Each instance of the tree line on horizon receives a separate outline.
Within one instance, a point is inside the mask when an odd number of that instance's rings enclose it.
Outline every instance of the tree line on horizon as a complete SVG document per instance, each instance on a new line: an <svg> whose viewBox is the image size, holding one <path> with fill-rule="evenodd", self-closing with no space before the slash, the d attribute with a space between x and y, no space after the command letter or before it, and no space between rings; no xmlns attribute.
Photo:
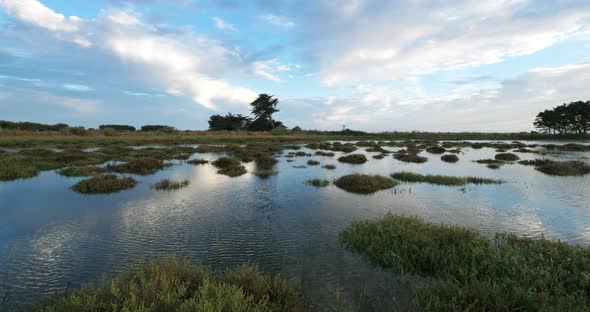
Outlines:
<svg viewBox="0 0 590 312"><path fill-rule="evenodd" d="M552 109L541 112L537 115L534 122L534 126L542 132L550 134L555 134L568 135L572 134L579 135L586 135L590 130L590 101L585 102L581 101L577 101L566 104L565 103Z"/></svg>

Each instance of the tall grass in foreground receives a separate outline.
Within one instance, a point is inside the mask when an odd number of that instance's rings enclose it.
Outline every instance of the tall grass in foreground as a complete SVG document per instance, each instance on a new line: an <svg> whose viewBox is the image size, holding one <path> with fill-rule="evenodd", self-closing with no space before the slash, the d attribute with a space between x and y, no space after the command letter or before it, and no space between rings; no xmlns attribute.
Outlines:
<svg viewBox="0 0 590 312"><path fill-rule="evenodd" d="M456 177L452 176L432 175L424 175L416 173L410 172L399 172L397 173L393 173L391 176L395 179L406 182L415 182L435 184L440 185L459 186L469 184L500 184L504 181L494 179L474 177Z"/></svg>
<svg viewBox="0 0 590 312"><path fill-rule="evenodd" d="M477 232L460 227L427 223L418 218L388 214L378 220L354 222L341 232L340 238L345 247L361 254L374 263L402 274L415 274L431 276L435 278L431 284L418 289L413 300L414 309L418 311L587 311L590 306L590 249L544 239L521 238L511 234L499 234L491 241Z"/></svg>
<svg viewBox="0 0 590 312"><path fill-rule="evenodd" d="M63 294L37 302L30 307L29 311L86 311L91 312L108 311L303 311L303 303L298 288L291 282L279 275L269 275L250 265L245 265L216 274L207 267L191 264L185 261L168 259L135 266L114 278L103 278L95 285L89 285L77 290L68 290Z"/></svg>

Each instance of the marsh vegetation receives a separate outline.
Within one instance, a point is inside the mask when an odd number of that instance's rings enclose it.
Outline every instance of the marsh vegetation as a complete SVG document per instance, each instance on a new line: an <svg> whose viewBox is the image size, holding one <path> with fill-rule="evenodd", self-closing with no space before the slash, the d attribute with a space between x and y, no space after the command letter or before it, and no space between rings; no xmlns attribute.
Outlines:
<svg viewBox="0 0 590 312"><path fill-rule="evenodd" d="M590 249L569 245L565 243L539 239L523 238L505 233L498 234L491 240L474 231L455 226L428 223L418 218L388 214L379 219L370 221L356 221L349 226L339 235L345 247L361 254L369 260L382 267L403 274L415 274L433 277L434 281L425 287L418 289L413 300L413 309L423 311L442 311L471 310L477 302L476 310L495 311L515 310L536 311L584 311L590 304L590 289L587 278L579 278L590 275Z"/></svg>
<svg viewBox="0 0 590 312"><path fill-rule="evenodd" d="M244 265L221 272L214 272L206 266L195 265L183 260L165 259L143 264L135 265L113 278L105 277L95 284L86 286L80 289L70 289L64 293L38 302L28 308L32 311L87 311L91 312L108 311L242 311L303 311L303 302L297 285L281 276L265 274L253 265Z"/></svg>
<svg viewBox="0 0 590 312"><path fill-rule="evenodd" d="M173 191L181 189L189 186L190 185L190 181L185 179L186 180L179 180L163 179L152 185L152 188L157 190L164 191Z"/></svg>
<svg viewBox="0 0 590 312"><path fill-rule="evenodd" d="M319 187L326 187L330 185L332 183L328 180L322 179L315 178L317 179L311 179L306 181L305 183L312 186Z"/></svg>
<svg viewBox="0 0 590 312"><path fill-rule="evenodd" d="M99 194L114 193L118 192L135 187L138 182L134 179L130 177L120 177L116 175L112 174L105 174L101 175L95 176L94 177L82 180L78 182L72 186L72 190L84 194Z"/></svg>
<svg viewBox="0 0 590 312"><path fill-rule="evenodd" d="M352 193L363 194L370 194L378 191L392 188L396 186L397 182L387 177L382 176L378 175L356 174L349 174L341 177L334 181L334 184L338 187L344 190Z"/></svg>
<svg viewBox="0 0 590 312"><path fill-rule="evenodd" d="M338 158L338 161L345 163L354 164L362 164L368 161L365 155L361 154L349 154L351 155L342 156Z"/></svg>
<svg viewBox="0 0 590 312"><path fill-rule="evenodd" d="M460 177L437 175L424 175L416 173L410 172L398 172L391 175L394 179L405 182L410 182L427 183L440 185L459 186L470 184L500 184L504 181L494 179L475 177Z"/></svg>

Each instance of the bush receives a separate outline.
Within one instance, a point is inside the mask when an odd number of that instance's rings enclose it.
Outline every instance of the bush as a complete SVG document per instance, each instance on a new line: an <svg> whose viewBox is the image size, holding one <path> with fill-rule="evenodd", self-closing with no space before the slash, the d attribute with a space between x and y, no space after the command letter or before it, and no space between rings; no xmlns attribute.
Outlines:
<svg viewBox="0 0 590 312"><path fill-rule="evenodd" d="M390 189L397 185L397 182L389 178L377 175L355 174L347 175L341 177L334 182L336 186L349 192L360 194L368 194L376 192L380 190Z"/></svg>
<svg viewBox="0 0 590 312"><path fill-rule="evenodd" d="M222 157L212 162L212 165L220 169L234 167L240 166L242 162L238 159L233 157Z"/></svg>
<svg viewBox="0 0 590 312"><path fill-rule="evenodd" d="M279 275L272 276L264 273L254 266L244 265L215 274L210 268L191 264L183 260L169 259L134 266L113 278L104 278L96 285L87 286L77 290L68 290L64 293L33 304L29 309L33 311L190 311L303 311L303 301L298 289L295 285Z"/></svg>
<svg viewBox="0 0 590 312"><path fill-rule="evenodd" d="M345 163L356 164L362 164L368 161L365 155L361 154L349 154L351 155L342 156L338 158L338 161Z"/></svg>
<svg viewBox="0 0 590 312"><path fill-rule="evenodd" d="M193 160L188 160L187 163L193 165L199 165L208 164L209 162L208 160L200 159L191 159Z"/></svg>
<svg viewBox="0 0 590 312"><path fill-rule="evenodd" d="M500 153L495 155L495 159L497 160L506 161L516 161L520 159L518 155L511 153Z"/></svg>
<svg viewBox="0 0 590 312"><path fill-rule="evenodd" d="M335 170L336 168L336 166L332 164L325 164L327 165L323 165L322 168L329 170Z"/></svg>
<svg viewBox="0 0 590 312"><path fill-rule="evenodd" d="M138 182L134 179L130 177L119 178L115 175L111 174L104 174L80 181L73 186L71 189L79 193L88 194L95 194L112 193L119 192L123 190L133 188Z"/></svg>
<svg viewBox="0 0 590 312"><path fill-rule="evenodd" d="M276 163L278 163L278 160L274 157L270 155L263 155L256 158L255 157L255 162L258 168L264 170L268 170L273 168Z"/></svg>
<svg viewBox="0 0 590 312"><path fill-rule="evenodd" d="M446 150L445 148L438 146L427 147L426 151L432 154L443 154Z"/></svg>
<svg viewBox="0 0 590 312"><path fill-rule="evenodd" d="M308 160L307 165L311 166L315 166L320 164L320 162L315 160Z"/></svg>
<svg viewBox="0 0 590 312"><path fill-rule="evenodd" d="M291 131L285 127L283 126L277 126L271 130L271 134L274 135L287 135L291 133Z"/></svg>
<svg viewBox="0 0 590 312"><path fill-rule="evenodd" d="M450 163L455 163L459 161L459 157L453 154L448 154L446 155L442 155L441 158L442 161Z"/></svg>

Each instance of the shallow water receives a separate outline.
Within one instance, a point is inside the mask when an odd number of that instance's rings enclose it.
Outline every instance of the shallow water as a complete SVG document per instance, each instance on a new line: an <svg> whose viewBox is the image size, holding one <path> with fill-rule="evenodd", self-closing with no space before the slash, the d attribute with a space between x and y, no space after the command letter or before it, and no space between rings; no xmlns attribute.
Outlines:
<svg viewBox="0 0 590 312"><path fill-rule="evenodd" d="M136 176L140 183L135 189L111 195L81 195L68 190L80 178L65 178L49 170L32 179L0 183L0 288L8 288L13 302L26 302L44 295L62 291L67 286L93 281L103 274L110 274L139 260L174 254L221 269L245 262L255 262L268 272L280 272L300 282L310 310L327 310L339 305L365 310L401 310L411 295L417 279L400 277L372 266L360 257L345 250L338 243L337 234L353 220L378 217L388 212L421 216L430 221L456 224L476 229L488 235L504 231L530 236L560 239L573 244L590 245L590 177L554 177L535 171L533 167L514 164L493 170L471 160L493 158L495 151L489 148L478 149L464 148L457 164L442 163L439 155L421 153L430 160L423 164L404 164L388 156L380 161L370 157L376 153L366 153L370 161L360 166L339 163L336 157L296 157L292 163L282 156L276 168L280 174L264 179L254 176L254 163L247 164L248 174L235 178L218 175L211 165L193 166L175 160L176 165L151 176ZM366 196L347 193L333 186L317 189L303 183L312 178L332 179L355 172L386 175L403 170L432 174L487 177L505 180L505 184L456 187L404 183L393 189ZM150 185L164 178L191 180L191 186L176 192L160 192L150 189ZM545 157L557 160L577 159L588 162L590 152L551 152ZM292 166L305 165L309 159L319 160L322 164L301 169ZM222 154L195 154L196 158L215 159ZM523 159L541 158L538 154L516 153ZM322 169L323 164L336 164L337 170Z"/></svg>

